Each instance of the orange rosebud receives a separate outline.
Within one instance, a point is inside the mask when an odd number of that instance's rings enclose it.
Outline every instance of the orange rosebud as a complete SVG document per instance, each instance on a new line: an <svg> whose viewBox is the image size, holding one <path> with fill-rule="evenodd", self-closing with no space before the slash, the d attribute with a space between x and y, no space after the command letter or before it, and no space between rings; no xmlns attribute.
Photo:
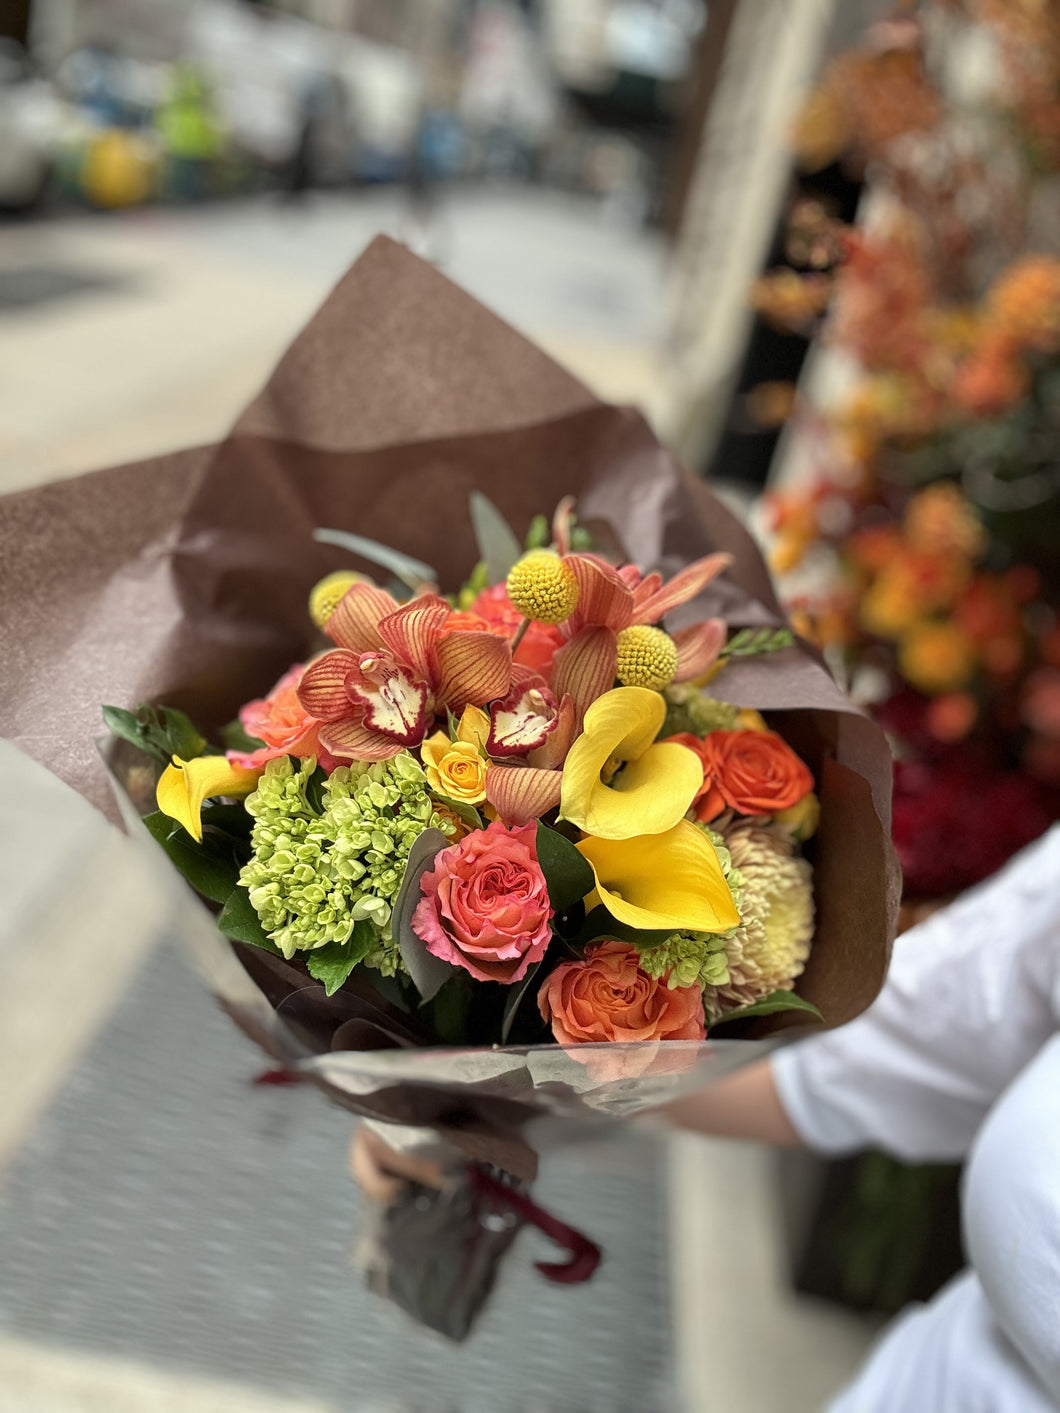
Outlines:
<svg viewBox="0 0 1060 1413"><path fill-rule="evenodd" d="M562 963L553 970L539 992L539 1009L559 1045L572 1046L595 1042L635 1042L669 1040L704 1040L705 1022L701 989L698 982L689 986L669 988L663 978L652 978L640 967L638 949L626 942L606 939L587 952L583 960Z"/></svg>
<svg viewBox="0 0 1060 1413"><path fill-rule="evenodd" d="M806 765L784 740L773 731L713 731L701 743L700 756L704 763L704 785L695 805L695 813L700 822L708 823L729 808L743 815L769 815L794 805L813 789L813 777Z"/></svg>

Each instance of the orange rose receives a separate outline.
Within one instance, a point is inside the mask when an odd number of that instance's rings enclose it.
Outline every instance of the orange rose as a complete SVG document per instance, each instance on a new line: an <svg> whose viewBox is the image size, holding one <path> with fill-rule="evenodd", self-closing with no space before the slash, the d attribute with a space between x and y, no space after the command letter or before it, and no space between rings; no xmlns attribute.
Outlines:
<svg viewBox="0 0 1060 1413"><path fill-rule="evenodd" d="M553 970L539 992L539 1008L559 1045L572 1046L594 1042L625 1042L705 1039L705 1023L701 989L698 984L670 989L663 979L652 978L640 968L638 950L626 941L606 940L594 946L581 961L564 962Z"/></svg>
<svg viewBox="0 0 1060 1413"><path fill-rule="evenodd" d="M713 731L703 740L700 755L704 762L704 786L695 808L696 817L703 823L711 821L728 807L743 815L764 815L791 808L813 788L813 777L806 765L778 735L769 731Z"/></svg>

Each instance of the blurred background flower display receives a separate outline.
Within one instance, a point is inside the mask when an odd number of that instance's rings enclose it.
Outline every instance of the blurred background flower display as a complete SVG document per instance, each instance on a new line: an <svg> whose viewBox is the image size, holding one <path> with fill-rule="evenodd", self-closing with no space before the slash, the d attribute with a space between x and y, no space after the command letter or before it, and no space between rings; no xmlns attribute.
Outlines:
<svg viewBox="0 0 1060 1413"><path fill-rule="evenodd" d="M896 755L895 836L911 901L948 896L986 877L1060 813L1060 590L1056 554L1060 515L1060 241L1056 216L1060 187L1060 24L1050 6L970 0L926 5L874 25L857 47L831 60L793 129L798 162L811 171L838 160L863 187L856 222L838 222L819 201L794 208L786 241L808 257L808 272L782 267L765 273L752 292L756 310L785 331L813 331L818 341L763 513L773 537L773 557L799 631L819 644L851 691L873 708L892 736Z"/></svg>

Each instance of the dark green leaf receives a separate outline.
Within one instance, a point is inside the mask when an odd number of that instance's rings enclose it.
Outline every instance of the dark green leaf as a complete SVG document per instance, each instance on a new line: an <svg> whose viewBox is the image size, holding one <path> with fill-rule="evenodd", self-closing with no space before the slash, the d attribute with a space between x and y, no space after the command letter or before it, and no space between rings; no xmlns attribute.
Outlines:
<svg viewBox="0 0 1060 1413"><path fill-rule="evenodd" d="M576 945L586 945L599 937L630 942L643 950L663 944L674 934L674 929L656 930L639 930L618 921L602 906L598 906L588 914L576 940Z"/></svg>
<svg viewBox="0 0 1060 1413"><path fill-rule="evenodd" d="M240 866L230 845L222 842L216 848L210 843L198 844L180 824L160 812L156 812L144 817L144 824L166 852L170 859L194 888L204 896L218 903L226 903L237 884Z"/></svg>
<svg viewBox="0 0 1060 1413"><path fill-rule="evenodd" d="M815 1006L792 992L778 989L764 998L752 1004L724 1014L715 1026L738 1020L742 1020L756 1016L768 1015L788 1011L798 1011L806 1013L819 1020L823 1020L823 1016Z"/></svg>
<svg viewBox="0 0 1060 1413"><path fill-rule="evenodd" d="M470 992L463 975L453 972L435 995L431 1009L433 1027L440 1041L449 1045L466 1044L466 1022L471 1000Z"/></svg>
<svg viewBox="0 0 1060 1413"><path fill-rule="evenodd" d="M470 514L481 560L485 560L490 585L504 581L513 566L521 557L522 551L518 540L501 513L485 495L476 490L470 495Z"/></svg>
<svg viewBox="0 0 1060 1413"><path fill-rule="evenodd" d="M537 857L548 886L550 900L557 915L566 912L595 888L595 879L591 866L571 842L558 832L540 823L537 828Z"/></svg>
<svg viewBox="0 0 1060 1413"><path fill-rule="evenodd" d="M542 964L538 962L530 967L522 981L508 988L508 995L503 1012L500 1036L500 1045L506 1045L518 1009L535 981Z"/></svg>
<svg viewBox="0 0 1060 1413"><path fill-rule="evenodd" d="M104 722L113 735L128 742L141 751L151 756L162 765L169 765L169 755L159 747L148 741L145 735L145 727L137 715L124 709L113 706L104 705L101 710Z"/></svg>
<svg viewBox="0 0 1060 1413"><path fill-rule="evenodd" d="M221 840L214 840L214 833L223 834L231 845L237 848L242 847L249 858L247 847L254 822L242 803L222 803L216 800L209 800L204 803L201 813L201 820L204 832L204 845L220 847Z"/></svg>
<svg viewBox="0 0 1060 1413"><path fill-rule="evenodd" d="M241 721L237 718L223 727L220 732L221 738L227 750L250 754L264 746L265 742L248 734Z"/></svg>
<svg viewBox="0 0 1060 1413"><path fill-rule="evenodd" d="M324 985L326 994L330 996L341 987L352 971L370 952L376 941L376 933L371 924L360 920L355 926L351 938L345 944L330 943L306 953L306 965L310 974Z"/></svg>
<svg viewBox="0 0 1060 1413"><path fill-rule="evenodd" d="M185 714L173 708L157 708L142 703L134 713L112 706L103 706L102 711L103 719L112 732L164 765L168 765L172 756L176 755L187 761L206 753L215 753Z"/></svg>
<svg viewBox="0 0 1060 1413"><path fill-rule="evenodd" d="M324 785L328 778L327 772L318 765L306 783L306 800L311 809L321 815L324 810Z"/></svg>
<svg viewBox="0 0 1060 1413"><path fill-rule="evenodd" d="M186 714L175 709L165 707L158 709L161 721L162 742L168 749L171 756L175 755L185 760L193 759L203 754L213 754L214 752Z"/></svg>
<svg viewBox="0 0 1060 1413"><path fill-rule="evenodd" d="M457 801L439 794L438 798L449 809L473 829L481 829L485 827L481 816L475 807L465 802Z"/></svg>
<svg viewBox="0 0 1060 1413"><path fill-rule="evenodd" d="M256 946L277 955L281 955L280 950L268 937L251 902L246 888L238 885L228 897L218 919L218 928L226 937Z"/></svg>

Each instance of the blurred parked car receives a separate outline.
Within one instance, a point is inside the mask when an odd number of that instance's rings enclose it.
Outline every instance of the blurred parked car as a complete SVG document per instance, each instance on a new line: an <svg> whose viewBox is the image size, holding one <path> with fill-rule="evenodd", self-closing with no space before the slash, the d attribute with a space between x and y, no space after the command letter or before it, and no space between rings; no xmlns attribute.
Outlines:
<svg viewBox="0 0 1060 1413"><path fill-rule="evenodd" d="M48 185L60 119L60 105L49 84L35 73L23 48L13 40L0 39L0 210L13 211L28 209L40 199Z"/></svg>

